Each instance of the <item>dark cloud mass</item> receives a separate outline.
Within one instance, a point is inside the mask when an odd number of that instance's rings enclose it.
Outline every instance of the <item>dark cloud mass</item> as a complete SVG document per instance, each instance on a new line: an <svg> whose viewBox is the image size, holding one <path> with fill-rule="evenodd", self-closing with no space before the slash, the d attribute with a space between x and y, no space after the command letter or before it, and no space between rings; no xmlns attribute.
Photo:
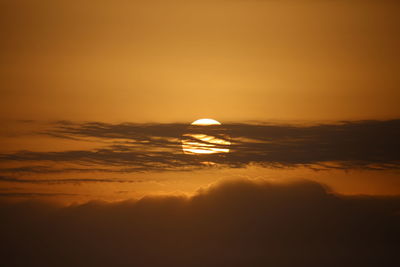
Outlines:
<svg viewBox="0 0 400 267"><path fill-rule="evenodd" d="M384 169L399 169L400 163L400 140L400 120L391 120L387 121L366 121L344 122L333 124L322 124L309 126L295 125L235 124L224 124L224 133L229 134L231 143L231 152L222 156L210 155L193 156L184 154L181 150L181 136L190 129L185 124L135 124L131 123L115 124L110 124L98 122L78 123L62 121L55 123L54 128L40 133L53 137L94 142L102 142L105 146L89 150L76 150L40 152L34 151L21 151L10 154L0 154L1 162L16 162L23 165L35 162L35 166L23 166L0 169L1 173L20 173L83 172L88 171L87 166L106 172L127 172L184 170L207 167L202 163L211 161L227 167L243 167L251 163L272 167L293 166L308 166L314 168L328 168L345 169L358 168L379 170ZM79 165L72 168L48 168L50 162L71 163ZM213 126L206 132L213 135Z"/></svg>
<svg viewBox="0 0 400 267"><path fill-rule="evenodd" d="M243 180L227 182L199 191L194 197L147 197L140 200L115 203L91 202L79 206L60 207L49 204L34 202L0 205L2 246L0 252L3 266L230 266L371 266L399 266L400 234L400 197L347 197L335 195L319 184L306 181L287 184L273 184Z"/></svg>
<svg viewBox="0 0 400 267"><path fill-rule="evenodd" d="M398 168L400 161L399 152L400 120L392 120L388 121L366 121L344 122L336 124L323 124L310 126L290 125L225 124L223 127L232 140L231 153L219 160L223 163L233 166L242 166L252 162L267 165L278 165L317 164L323 162L338 162L337 168L365 167L370 168ZM129 154L132 161L143 161L139 164L148 167L145 163L154 163L161 164L161 168L171 165L177 167L188 164L195 165L199 163L192 157L185 157L180 150L180 136L187 131L187 126L179 124L120 124L88 123L86 124L62 124L55 132L64 137L93 137L111 139L126 139L125 143L115 146L109 150L96 151L97 155L103 153L106 159L108 153L112 153L123 163L123 156ZM138 149L129 145L129 141L138 146L144 143L147 152L137 156ZM163 148L170 148L170 151L151 151L150 147ZM96 157L92 155L86 157L95 160L101 160L102 156ZM212 155L206 157L219 161Z"/></svg>

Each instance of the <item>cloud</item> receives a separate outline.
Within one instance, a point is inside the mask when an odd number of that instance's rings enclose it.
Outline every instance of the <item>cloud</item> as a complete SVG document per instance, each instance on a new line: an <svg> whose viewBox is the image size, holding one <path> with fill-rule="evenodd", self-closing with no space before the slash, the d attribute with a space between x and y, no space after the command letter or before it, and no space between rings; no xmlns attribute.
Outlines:
<svg viewBox="0 0 400 267"><path fill-rule="evenodd" d="M344 122L333 124L324 124L308 126L294 125L236 124L224 124L224 131L230 135L232 140L231 153L225 156L220 162L234 166L241 166L252 162L269 165L278 165L317 164L321 162L338 162L337 168L367 167L372 168L399 168L400 158L397 152L400 148L400 143L398 139L400 135L400 120L390 120L388 121L366 121ZM121 139L130 140L137 143L144 142L147 147L151 146L176 149L171 151L153 152L147 160L153 157L155 162L159 162L164 157L166 165L171 164L171 159L175 159L175 166L180 163L193 164L199 164L190 157L182 157L180 150L180 139L183 133L188 130L186 125L178 124L107 124L98 123L72 124L61 124L56 131L62 136L85 137L93 137L111 139ZM126 145L115 146L113 151L133 153L138 151ZM167 155L173 155L173 158L166 158ZM212 154L209 158L215 158Z"/></svg>
<svg viewBox="0 0 400 267"><path fill-rule="evenodd" d="M282 184L237 180L213 186L202 190L192 197L147 197L137 201L128 201L117 203L91 202L82 205L59 207L45 203L31 202L0 205L2 246L0 254L3 266L200 266L389 266L397 266L399 262L398 255L400 240L400 197L365 197L361 196L347 197L332 194L327 188L317 183L306 181Z"/></svg>
<svg viewBox="0 0 400 267"><path fill-rule="evenodd" d="M0 176L0 181L5 182L9 182L25 184L50 184L48 185L55 184L71 184L94 183L139 183L144 182L155 181L148 179L131 179L109 178L79 178L51 179L23 179L19 178L11 177Z"/></svg>
<svg viewBox="0 0 400 267"><path fill-rule="evenodd" d="M46 151L21 151L14 153L0 154L0 161L5 162L16 162L22 166L11 168L1 167L0 172L12 174L17 173L85 172L89 167L100 171L121 173L153 171L190 170L211 167L203 162L213 162L222 167L238 168L253 164L275 168L298 166L306 166L319 169L352 169L356 168L380 170L400 169L400 157L398 152L400 148L400 120L390 120L388 121L364 121L342 122L334 124L302 125L260 124L224 124L223 129L229 136L231 153L220 155L185 155L180 147L182 135L191 130L184 124L136 124L132 123L112 124L98 122L78 123L62 121L54 123L53 128L40 133L52 137L103 143L104 147L88 150ZM68 163L75 164L75 168L65 168L49 167L50 163ZM209 133L215 135L215 129L211 126ZM222 135L218 138L226 138Z"/></svg>
<svg viewBox="0 0 400 267"><path fill-rule="evenodd" d="M81 194L67 193L58 193L60 192L53 193L33 192L0 192L0 197L10 198L11 197L15 197L19 198L21 197L25 198L27 197L31 198L40 197L53 197L72 196L78 196Z"/></svg>

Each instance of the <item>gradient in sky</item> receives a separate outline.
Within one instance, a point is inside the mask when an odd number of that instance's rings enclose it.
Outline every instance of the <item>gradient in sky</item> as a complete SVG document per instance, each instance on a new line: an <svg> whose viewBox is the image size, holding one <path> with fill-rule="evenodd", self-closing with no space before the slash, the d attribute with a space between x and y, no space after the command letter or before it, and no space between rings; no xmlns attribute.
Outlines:
<svg viewBox="0 0 400 267"><path fill-rule="evenodd" d="M398 266L400 207L400 131L399 18L400 4L396 1L261 0L171 1L96 1L0 0L0 94L0 234L4 239L0 248L0 266L141 266ZM217 119L222 125L190 125L193 121L204 118Z"/></svg>
<svg viewBox="0 0 400 267"><path fill-rule="evenodd" d="M1 1L1 31L3 36L1 44L1 119L16 119L88 120L112 122L189 122L204 117L216 118L222 121L265 120L332 120L391 119L400 117L398 102L400 98L398 65L399 59L399 4L395 1L312 1L308 0L256 1L92 1L38 1L23 0L19 1Z"/></svg>

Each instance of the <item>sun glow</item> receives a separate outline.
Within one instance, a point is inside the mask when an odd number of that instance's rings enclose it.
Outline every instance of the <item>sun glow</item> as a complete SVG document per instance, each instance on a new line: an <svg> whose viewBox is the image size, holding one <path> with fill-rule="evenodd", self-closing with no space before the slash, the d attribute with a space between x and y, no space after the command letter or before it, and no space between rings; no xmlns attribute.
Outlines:
<svg viewBox="0 0 400 267"><path fill-rule="evenodd" d="M227 140L228 136L220 131L224 129L215 128L215 126L219 126L222 124L216 120L210 119L200 119L193 122L189 128L190 132L183 135L182 140L182 149L185 154L206 154L225 153L229 153L229 146L232 144ZM213 126L213 128L199 127L200 126Z"/></svg>
<svg viewBox="0 0 400 267"><path fill-rule="evenodd" d="M204 126L215 125L221 125L221 123L213 119L203 118L205 119L199 119L191 123L191 125L200 125Z"/></svg>

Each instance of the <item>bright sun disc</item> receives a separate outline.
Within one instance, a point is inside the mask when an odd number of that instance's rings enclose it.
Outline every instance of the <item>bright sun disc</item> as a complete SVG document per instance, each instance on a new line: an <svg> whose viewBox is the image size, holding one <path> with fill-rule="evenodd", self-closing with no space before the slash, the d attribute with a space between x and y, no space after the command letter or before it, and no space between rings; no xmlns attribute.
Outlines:
<svg viewBox="0 0 400 267"><path fill-rule="evenodd" d="M203 118L205 119L199 119L191 123L191 125L202 125L206 126L211 125L221 125L221 123L213 119Z"/></svg>
<svg viewBox="0 0 400 267"><path fill-rule="evenodd" d="M224 129L220 127L221 123L213 119L200 119L195 121L190 125L188 129L188 133L184 134L182 138L182 149L185 154L206 154L225 153L229 153L229 147L231 144L228 140L228 136L224 133ZM217 128L201 127L203 126L217 126Z"/></svg>

